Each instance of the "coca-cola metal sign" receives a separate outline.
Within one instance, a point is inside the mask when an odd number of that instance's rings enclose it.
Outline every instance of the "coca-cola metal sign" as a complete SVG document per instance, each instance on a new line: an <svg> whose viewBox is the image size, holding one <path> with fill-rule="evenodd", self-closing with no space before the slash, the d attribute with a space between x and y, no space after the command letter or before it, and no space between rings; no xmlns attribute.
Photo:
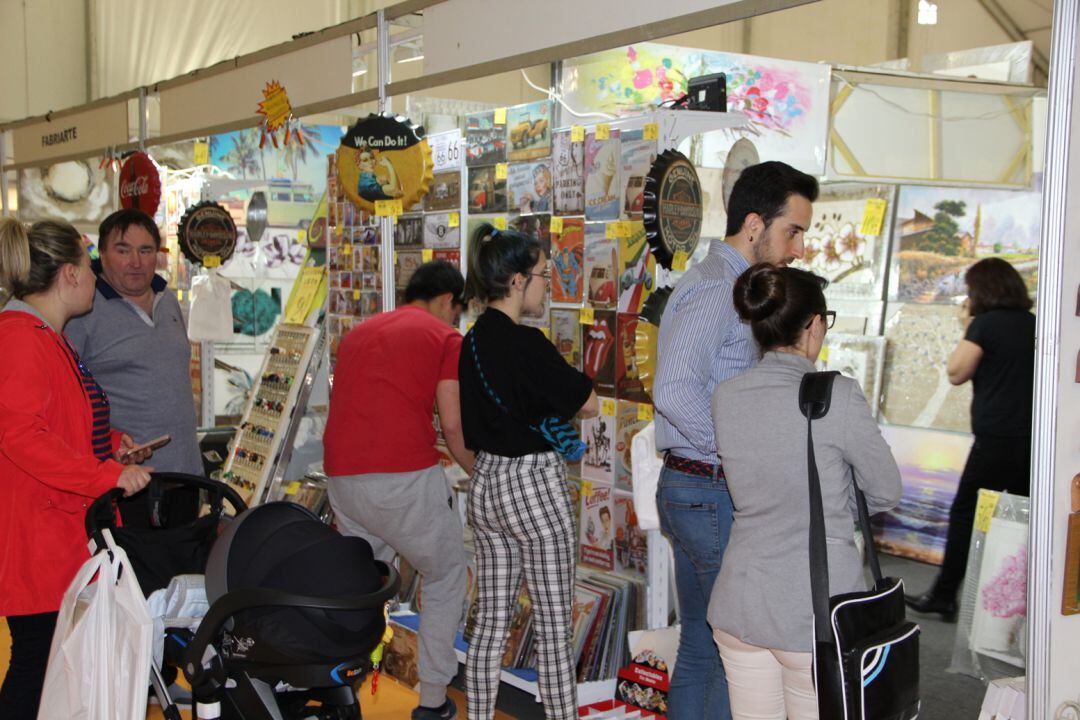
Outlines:
<svg viewBox="0 0 1080 720"><path fill-rule="evenodd" d="M119 175L119 190L121 207L139 209L152 217L156 214L161 197L161 183L157 165L150 156L143 152L134 152L123 162Z"/></svg>

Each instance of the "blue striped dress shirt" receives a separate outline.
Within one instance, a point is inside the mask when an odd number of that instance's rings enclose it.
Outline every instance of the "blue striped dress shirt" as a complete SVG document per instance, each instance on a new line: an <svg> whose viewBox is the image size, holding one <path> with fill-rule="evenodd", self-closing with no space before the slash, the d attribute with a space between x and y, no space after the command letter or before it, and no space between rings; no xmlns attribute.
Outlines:
<svg viewBox="0 0 1080 720"><path fill-rule="evenodd" d="M693 267L678 281L663 314L659 332L657 369L654 390L656 441L657 448L689 459L715 463L717 456L712 416L711 399L716 385L756 366L759 354L748 323L741 320L733 304L733 287L740 274L749 267L749 262L733 247L719 238L712 240L707 257Z"/></svg>

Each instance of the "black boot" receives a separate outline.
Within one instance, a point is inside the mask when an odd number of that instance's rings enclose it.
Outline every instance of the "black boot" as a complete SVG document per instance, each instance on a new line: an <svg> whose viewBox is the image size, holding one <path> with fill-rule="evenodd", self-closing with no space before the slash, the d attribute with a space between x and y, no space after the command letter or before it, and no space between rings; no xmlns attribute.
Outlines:
<svg viewBox="0 0 1080 720"><path fill-rule="evenodd" d="M950 623L956 622L958 608L955 599L940 598L931 591L919 596L905 595L905 601L908 607L919 613L926 614L936 613L942 615L943 622Z"/></svg>

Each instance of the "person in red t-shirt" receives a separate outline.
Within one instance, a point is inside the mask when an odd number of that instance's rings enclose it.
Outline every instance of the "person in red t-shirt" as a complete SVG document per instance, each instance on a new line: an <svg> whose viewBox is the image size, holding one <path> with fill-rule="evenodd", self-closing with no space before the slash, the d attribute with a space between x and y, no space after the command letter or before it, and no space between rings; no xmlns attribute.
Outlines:
<svg viewBox="0 0 1080 720"><path fill-rule="evenodd" d="M466 562L461 521L452 506L452 493L435 449L434 408L438 409L440 425L450 453L468 474L473 473L474 453L465 447L460 416L458 365L463 336L454 328L461 311L464 280L460 272L446 261L432 261L418 267L405 290L405 306L373 318L353 329L340 343L324 440L324 467L330 477L329 496L339 529L347 535L362 537L372 545L376 558L390 563L398 553L422 575L423 607L419 632L420 706L413 711L412 720L451 720L457 715L454 703L446 697L446 687L458 670L453 643L463 607L466 579Z"/></svg>

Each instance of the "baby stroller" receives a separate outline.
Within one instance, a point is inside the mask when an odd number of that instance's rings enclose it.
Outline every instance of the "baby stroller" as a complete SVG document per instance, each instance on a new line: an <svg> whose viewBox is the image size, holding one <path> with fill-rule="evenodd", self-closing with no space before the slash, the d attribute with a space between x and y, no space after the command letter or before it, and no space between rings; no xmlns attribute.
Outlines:
<svg viewBox="0 0 1080 720"><path fill-rule="evenodd" d="M384 605L397 591L401 579L392 567L374 560L369 543L359 538L343 537L299 504L273 502L248 509L234 491L222 483L187 475L154 473L155 482L191 485L206 490L210 512L182 528L116 529L113 505L122 493L116 489L96 500L87 513L87 532L101 549L100 530L107 528L129 556L145 594L167 585L171 574L204 573L208 610L193 632L190 628L166 628L163 653L166 666L181 668L191 685L198 717L279 720L294 718L349 720L361 717L354 687L372 667L371 653L381 641L385 628ZM155 667L153 686L168 719L180 717L165 688L166 683ZM237 514L230 519L223 510L226 500Z"/></svg>

